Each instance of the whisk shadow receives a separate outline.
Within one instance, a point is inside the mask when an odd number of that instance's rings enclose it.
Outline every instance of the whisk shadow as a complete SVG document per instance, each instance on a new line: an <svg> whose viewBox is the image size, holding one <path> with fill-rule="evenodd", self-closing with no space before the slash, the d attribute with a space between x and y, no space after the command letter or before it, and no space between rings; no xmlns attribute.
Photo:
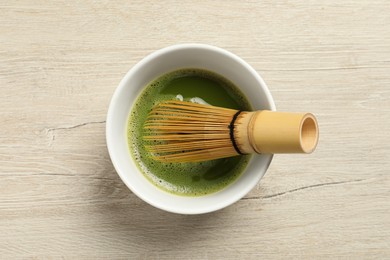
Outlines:
<svg viewBox="0 0 390 260"><path fill-rule="evenodd" d="M151 206L134 195L125 185L116 173L110 161L108 159L101 171L98 178L100 182L98 186L99 191L105 191L100 201L96 206L96 217L101 226L110 227L104 230L108 244L115 244L116 248L120 242L122 247L134 250L134 245L138 245L148 249L159 250L164 250L168 247L182 247L188 245L202 237L202 233L210 233L210 230L221 228L221 223L220 218L226 218L228 214L225 209L211 213L199 215L183 215L166 212Z"/></svg>

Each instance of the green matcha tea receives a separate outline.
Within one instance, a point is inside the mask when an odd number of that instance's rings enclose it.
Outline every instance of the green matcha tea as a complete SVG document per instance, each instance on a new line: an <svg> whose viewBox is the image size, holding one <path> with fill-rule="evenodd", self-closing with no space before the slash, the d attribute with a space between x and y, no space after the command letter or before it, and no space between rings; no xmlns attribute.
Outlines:
<svg viewBox="0 0 390 260"><path fill-rule="evenodd" d="M204 70L194 69L182 69L164 75L149 83L137 99L130 112L128 123L128 141L130 152L138 167L148 180L158 187L168 192L184 196L200 196L216 192L224 188L235 181L240 175L248 164L250 157L249 155L227 158L195 163L165 163L154 160L145 148L145 144L149 143L141 138L145 133L143 128L147 115L153 106L163 101L176 99L198 103L230 108L240 110L251 110L250 104L244 96L234 84L221 76Z"/></svg>

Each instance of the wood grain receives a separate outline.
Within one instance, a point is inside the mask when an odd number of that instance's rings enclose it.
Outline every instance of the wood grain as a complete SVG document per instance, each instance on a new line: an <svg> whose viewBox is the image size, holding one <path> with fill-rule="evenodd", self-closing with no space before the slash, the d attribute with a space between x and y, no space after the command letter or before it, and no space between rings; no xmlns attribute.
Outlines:
<svg viewBox="0 0 390 260"><path fill-rule="evenodd" d="M5 259L26 258L73 258L206 259L313 258L347 258L351 259L390 258L390 137L390 2L384 0L340 1L255 1L94 1L0 0L0 118L2 125L0 129L0 256ZM249 62L265 79L274 97L278 110L293 111L310 111L317 115L320 127L320 144L313 155L280 155L275 157L265 177L246 197L228 208L207 215L185 216L167 213L151 207L132 194L120 180L111 164L105 145L105 117L110 99L117 85L128 69L148 53L169 45L184 42L198 42L216 45L234 52Z"/></svg>

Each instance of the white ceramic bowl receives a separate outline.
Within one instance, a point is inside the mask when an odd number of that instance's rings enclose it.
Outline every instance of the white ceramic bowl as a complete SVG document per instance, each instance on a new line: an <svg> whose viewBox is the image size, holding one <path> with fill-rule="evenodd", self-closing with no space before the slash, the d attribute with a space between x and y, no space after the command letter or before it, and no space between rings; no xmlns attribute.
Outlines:
<svg viewBox="0 0 390 260"><path fill-rule="evenodd" d="M272 155L259 155L253 156L246 169L236 181L221 191L209 195L198 197L188 197L171 194L159 189L146 179L137 167L130 154L126 136L127 120L133 104L140 93L149 82L166 73L183 68L202 68L220 74L231 81L240 88L255 109L262 109L275 110L275 106L271 95L265 83L255 70L243 60L237 56L221 48L203 44L180 44L161 49L152 53L143 59L132 68L121 81L113 96L109 107L106 124L106 139L109 152L113 165L122 180L134 194L146 202L158 208L171 212L185 214L200 214L215 211L232 204L240 199L253 189L265 173L272 159Z"/></svg>

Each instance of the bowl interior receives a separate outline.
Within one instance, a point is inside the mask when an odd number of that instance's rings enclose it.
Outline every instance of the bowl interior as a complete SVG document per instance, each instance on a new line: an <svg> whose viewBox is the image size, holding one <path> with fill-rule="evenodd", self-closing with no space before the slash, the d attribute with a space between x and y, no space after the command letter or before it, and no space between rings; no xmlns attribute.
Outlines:
<svg viewBox="0 0 390 260"><path fill-rule="evenodd" d="M130 154L127 142L126 130L128 117L133 104L144 87L151 81L163 74L182 68L198 68L208 70L221 75L230 80L241 89L252 105L254 109L262 109L275 110L273 100L265 84L255 70L238 57L222 49L208 45L196 44L183 44L165 48L155 52L146 57L133 67L121 81L112 98L107 116L106 129L107 144L111 159L121 179L136 195L148 203L158 208L172 212L186 214L199 214L214 211L230 205L244 196L257 184L266 171L272 159L272 155L253 156L247 168L235 182L221 191L216 193L200 197L187 197L171 194L159 189L147 180L137 167Z"/></svg>

